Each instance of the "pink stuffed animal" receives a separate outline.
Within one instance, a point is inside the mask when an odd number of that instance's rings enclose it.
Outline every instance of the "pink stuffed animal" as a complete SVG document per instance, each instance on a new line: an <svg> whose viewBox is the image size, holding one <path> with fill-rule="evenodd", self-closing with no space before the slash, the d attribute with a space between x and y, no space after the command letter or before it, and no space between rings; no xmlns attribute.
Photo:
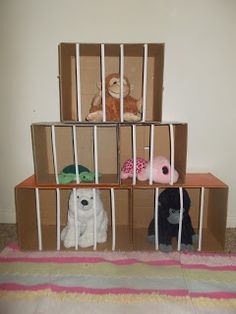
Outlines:
<svg viewBox="0 0 236 314"><path fill-rule="evenodd" d="M128 178L132 178L133 176L133 159L129 159L124 162L124 163L121 170L121 179L123 179L123 180ZM144 170L148 163L145 159L141 157L137 157L136 160L136 173L137 175L142 171Z"/></svg>
<svg viewBox="0 0 236 314"><path fill-rule="evenodd" d="M171 168L170 163L168 159L162 156L158 156L153 159L153 167L152 178L154 182L159 183L164 183L162 184L170 183L171 172ZM149 179L150 175L150 162L148 162L147 166L139 173L137 175L138 180L143 181ZM174 169L173 178L173 183L177 182L179 176L178 172Z"/></svg>

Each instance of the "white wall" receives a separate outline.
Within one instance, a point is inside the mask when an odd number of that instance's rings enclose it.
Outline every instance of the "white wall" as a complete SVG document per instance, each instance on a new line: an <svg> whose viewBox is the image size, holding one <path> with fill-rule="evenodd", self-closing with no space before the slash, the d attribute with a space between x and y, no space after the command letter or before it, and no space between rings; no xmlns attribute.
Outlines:
<svg viewBox="0 0 236 314"><path fill-rule="evenodd" d="M236 0L181 0L177 1L139 0L100 1L82 0L40 0L0 0L0 127L1 155L0 171L1 175L0 190L0 222L11 222L15 221L14 190L15 185L33 173L30 124L34 122L47 121L59 121L59 93L57 77L58 71L58 58L57 44L63 41L92 42L165 42L165 66L164 83L165 87L163 104L164 120L175 120L189 122L188 171L212 171L230 186L229 201L228 226L236 226L236 173L235 169L236 153L235 132L236 101Z"/></svg>

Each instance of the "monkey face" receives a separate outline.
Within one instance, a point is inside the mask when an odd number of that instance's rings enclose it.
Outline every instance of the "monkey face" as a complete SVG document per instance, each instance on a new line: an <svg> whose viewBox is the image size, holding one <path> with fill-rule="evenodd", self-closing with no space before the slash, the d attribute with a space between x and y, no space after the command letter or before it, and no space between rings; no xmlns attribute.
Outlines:
<svg viewBox="0 0 236 314"><path fill-rule="evenodd" d="M120 86L121 88L120 78L114 77L113 77L109 80L107 88L109 94L114 98L119 99L120 97ZM128 96L130 91L130 87L126 79L127 78L123 78L123 97L124 97Z"/></svg>
<svg viewBox="0 0 236 314"><path fill-rule="evenodd" d="M170 224L179 224L180 218L180 209L176 209L170 208L169 211L169 217L168 215L167 219ZM183 207L183 214L185 210Z"/></svg>

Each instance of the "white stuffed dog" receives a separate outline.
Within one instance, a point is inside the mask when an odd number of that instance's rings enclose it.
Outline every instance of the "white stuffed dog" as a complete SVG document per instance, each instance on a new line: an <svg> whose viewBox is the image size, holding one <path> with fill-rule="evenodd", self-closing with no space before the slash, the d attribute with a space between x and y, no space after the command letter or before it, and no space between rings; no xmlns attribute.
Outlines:
<svg viewBox="0 0 236 314"><path fill-rule="evenodd" d="M94 245L94 208L93 189L85 188L76 189L76 200L78 237L78 246L83 247L81 248L89 247ZM102 201L100 196L100 192L97 188L95 193L96 201L96 237L97 243L102 243L106 242L107 238L107 230L108 220L106 212L104 209ZM75 247L76 243L75 238L75 224L74 201L74 192L72 191L70 195L69 201L68 220L66 225L63 229L61 233L61 240L63 241L66 248Z"/></svg>

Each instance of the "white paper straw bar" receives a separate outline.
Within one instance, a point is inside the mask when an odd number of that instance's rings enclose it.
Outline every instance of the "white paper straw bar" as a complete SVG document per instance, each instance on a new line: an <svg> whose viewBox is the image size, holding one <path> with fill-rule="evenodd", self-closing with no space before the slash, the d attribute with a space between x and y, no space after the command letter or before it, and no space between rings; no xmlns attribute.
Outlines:
<svg viewBox="0 0 236 314"><path fill-rule="evenodd" d="M93 188L93 197L94 205L93 209L94 213L94 230L93 228L94 232L94 244L93 249L96 250L97 248L97 223L96 208L96 190L97 189Z"/></svg>
<svg viewBox="0 0 236 314"><path fill-rule="evenodd" d="M38 248L40 252L42 249L42 238L41 221L40 204L39 189L37 188L35 189L36 201L36 210L37 224L38 240Z"/></svg>
<svg viewBox="0 0 236 314"><path fill-rule="evenodd" d="M201 251L202 247L202 237L203 221L204 208L205 196L205 188L203 187L201 188L200 205L200 215L199 232L198 247L198 251Z"/></svg>
<svg viewBox="0 0 236 314"><path fill-rule="evenodd" d="M112 216L112 251L116 250L115 249L116 241L116 235L115 214L116 213L115 208L115 201L114 188L111 188L111 200Z"/></svg>
<svg viewBox="0 0 236 314"><path fill-rule="evenodd" d="M124 122L124 107L123 90L124 86L123 82L124 78L124 46L122 43L120 46L120 118L121 122Z"/></svg>
<svg viewBox="0 0 236 314"><path fill-rule="evenodd" d="M170 185L173 185L174 169L174 158L175 160L174 152L175 146L174 139L174 135L173 124L169 124L170 143L171 157L170 163L171 165L170 182Z"/></svg>
<svg viewBox="0 0 236 314"><path fill-rule="evenodd" d="M77 109L78 121L80 122L82 121L81 112L81 87L80 82L81 84L80 73L80 46L77 42L76 47L76 69L77 87Z"/></svg>
<svg viewBox="0 0 236 314"><path fill-rule="evenodd" d="M101 44L101 66L102 82L102 104L103 118L103 122L107 121L106 120L106 107L105 90L105 45L103 44Z"/></svg>
<svg viewBox="0 0 236 314"><path fill-rule="evenodd" d="M137 184L136 183L136 125L132 125L132 138L133 154L133 185Z"/></svg>
<svg viewBox="0 0 236 314"><path fill-rule="evenodd" d="M59 184L58 170L57 159L56 142L55 130L55 126L53 124L51 127L52 146L53 156L54 169L56 181L57 184Z"/></svg>
<svg viewBox="0 0 236 314"><path fill-rule="evenodd" d="M179 222L178 239L178 244L177 249L179 252L181 248L181 244L182 228L183 212L183 188L181 187L179 187L180 203L180 213Z"/></svg>
<svg viewBox="0 0 236 314"><path fill-rule="evenodd" d="M73 202L74 216L75 232L75 249L78 250L78 219L77 202L77 193L76 188L73 188Z"/></svg>
<svg viewBox="0 0 236 314"><path fill-rule="evenodd" d="M155 222L155 249L158 250L159 248L159 242L158 231L159 233L158 226L158 208L159 192L159 188L156 188L155 191L155 212L154 216Z"/></svg>
<svg viewBox="0 0 236 314"><path fill-rule="evenodd" d="M60 224L61 216L61 210L60 203L61 205L60 198L60 190L58 187L56 190L56 204L57 220L57 250L60 250L60 228L61 222Z"/></svg>
<svg viewBox="0 0 236 314"><path fill-rule="evenodd" d="M95 183L97 184L99 183L98 166L98 153L97 136L97 127L95 124L93 128L93 133L94 155L94 162L95 178Z"/></svg>
<svg viewBox="0 0 236 314"><path fill-rule="evenodd" d="M79 176L78 165L78 161L77 144L77 140L76 129L76 125L73 125L73 146L74 160L75 164L76 176L76 183L79 184L80 182Z"/></svg>
<svg viewBox="0 0 236 314"><path fill-rule="evenodd" d="M151 125L150 134L150 156L149 160L150 164L150 167L149 172L150 170L149 177L149 184L152 185L153 183L153 165L154 149L154 137L155 125L153 124Z"/></svg>
<svg viewBox="0 0 236 314"><path fill-rule="evenodd" d="M146 118L146 112L147 94L147 77L148 59L148 44L145 44L144 47L144 55L143 78L143 106L142 111L143 109L142 121L145 122Z"/></svg>

